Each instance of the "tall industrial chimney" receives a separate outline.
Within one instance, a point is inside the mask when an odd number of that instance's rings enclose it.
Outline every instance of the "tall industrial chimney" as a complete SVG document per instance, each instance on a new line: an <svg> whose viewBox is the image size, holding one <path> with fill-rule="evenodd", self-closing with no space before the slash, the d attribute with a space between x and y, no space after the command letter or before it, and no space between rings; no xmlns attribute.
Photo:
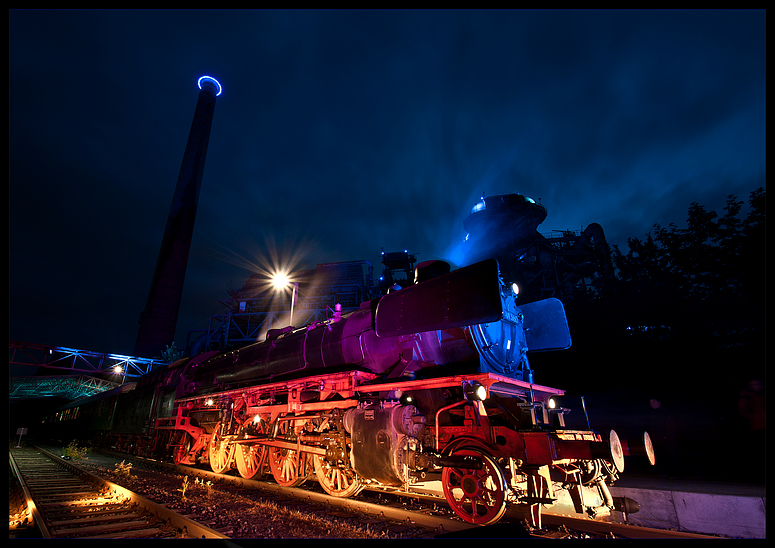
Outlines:
<svg viewBox="0 0 775 548"><path fill-rule="evenodd" d="M171 206L145 308L139 320L139 330L133 355L140 357L154 357L159 355L174 339L196 214L201 184L216 98L222 91L221 85L213 77L203 76L197 81L200 91Z"/></svg>

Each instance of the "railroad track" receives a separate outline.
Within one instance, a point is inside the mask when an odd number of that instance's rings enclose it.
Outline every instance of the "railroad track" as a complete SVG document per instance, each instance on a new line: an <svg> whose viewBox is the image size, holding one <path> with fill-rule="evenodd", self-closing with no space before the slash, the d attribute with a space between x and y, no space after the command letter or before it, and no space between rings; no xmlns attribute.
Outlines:
<svg viewBox="0 0 775 548"><path fill-rule="evenodd" d="M240 493L252 493L252 498L270 499L285 507L306 508L316 507L326 515L364 520L372 525L390 523L391 531L406 531L406 537L435 538L495 537L502 538L575 538L604 537L627 538L719 538L696 534L637 527L623 524L544 514L545 530L528 531L524 526L518 512L508 511L501 522L487 527L472 526L451 515L443 497L380 491L372 492L364 491L361 496L347 499L332 497L320 490L283 487L271 482L244 479L235 475L215 473L209 470L147 460L155 468L165 469L174 474L215 482L222 490ZM231 530L221 529L220 539L233 534ZM138 525L136 536L155 535L141 532L142 527ZM201 537L207 535L192 533L193 529L188 526L189 536ZM107 514L108 506L101 506L98 511ZM120 458L127 455L111 452L106 453ZM128 456L135 462L146 460L135 456Z"/></svg>
<svg viewBox="0 0 775 548"><path fill-rule="evenodd" d="M249 480L236 475L216 473L206 469L155 461L150 461L154 465L172 472L176 475L185 475L193 480L209 481L218 484L222 490L243 493L260 493L260 498L274 501L283 506L297 508L322 508L326 514L344 518L360 519L374 527L379 524L386 525L386 529L396 532L404 531L425 537L432 537L438 534L453 533L469 529L473 526L456 518L446 517L453 513L447 507L444 499L426 499L422 497L410 497L414 503L407 504L403 502L392 493L380 490L371 492L372 497L341 498L332 496L313 486L309 489L294 487L284 487L270 481ZM432 504L437 501L441 501L445 511L435 511ZM134 456L130 457L137 462L144 459ZM116 454L120 458L126 455Z"/></svg>
<svg viewBox="0 0 775 548"><path fill-rule="evenodd" d="M32 448L12 448L9 455L10 468L18 480L26 498L28 516L43 538L90 538L94 539L147 538L226 538L229 537L150 501L122 487L92 475L70 464L66 461L42 449Z"/></svg>
<svg viewBox="0 0 775 548"><path fill-rule="evenodd" d="M603 521L545 513L543 519L546 529L539 531L529 531L523 526L524 513L518 510L508 510L500 523L485 527L476 526L462 521L453 514L443 496L438 496L368 488L357 498L337 498L314 488L282 487L273 482L252 479L248 480L237 475L216 473L207 469L150 460L155 465L182 474L231 486L236 490L261 491L263 496L282 501L284 505L295 506L321 505L333 513L366 516L371 522L390 521L408 528L423 529L432 535L452 538L481 535L494 535L504 539L510 536L522 536L538 538L597 537L609 537L635 539L648 538L658 539L681 538L710 539L719 537L688 532L657 529L607 521ZM135 460L144 460L136 456L129 456ZM116 453L119 457L128 455Z"/></svg>

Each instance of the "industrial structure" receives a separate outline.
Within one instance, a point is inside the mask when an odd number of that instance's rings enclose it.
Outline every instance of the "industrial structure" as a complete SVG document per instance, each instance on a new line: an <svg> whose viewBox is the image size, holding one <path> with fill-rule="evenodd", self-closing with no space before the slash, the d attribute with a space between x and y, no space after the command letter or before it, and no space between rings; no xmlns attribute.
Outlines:
<svg viewBox="0 0 775 548"><path fill-rule="evenodd" d="M9 341L9 365L13 371L26 371L30 374L12 375L9 381L10 401L55 396L73 400L116 387L128 379L140 377L166 364L159 360L85 350L16 341ZM50 376L39 376L43 370L52 372Z"/></svg>
<svg viewBox="0 0 775 548"><path fill-rule="evenodd" d="M288 328L292 325L304 325L331 318L338 303L342 313L357 310L362 302L387 293L391 289L413 285L416 256L408 251L381 252L383 273L374 280L372 263L368 260L319 264L315 269L289 273L296 284L295 291L279 291L264 274L254 274L238 289L229 289L230 299L220 301L226 308L225 312L211 316L207 329L189 331L185 347L187 355L210 351L233 349L264 339L270 330ZM594 222L582 231L566 231L542 234L537 229L547 216L547 208L528 197L517 193L480 198L464 221L467 236L464 245L464 266L492 258L498 260L503 279L518 284L522 302L554 297L561 299L567 297L574 287L588 285L595 276L613 276L609 251L602 227Z"/></svg>
<svg viewBox="0 0 775 548"><path fill-rule="evenodd" d="M136 356L151 357L159 355L174 339L193 231L216 99L223 92L220 83L212 77L204 76L197 81L200 91L171 206L145 308L141 314L134 352Z"/></svg>
<svg viewBox="0 0 775 548"><path fill-rule="evenodd" d="M504 194L480 198L463 222L467 235L463 246L465 259L464 264L471 264L487 258L494 258L498 260L504 279L518 283L521 301L553 297L562 299L568 296L573 288L589 284L595 276L612 277L613 273L609 249L601 226L594 222L582 231L565 231L543 234L538 231L538 226L546 219L547 211L545 207L531 198L520 194Z"/></svg>
<svg viewBox="0 0 775 548"><path fill-rule="evenodd" d="M185 347L187 356L202 352L238 348L264 339L270 330L287 328L291 325L305 325L329 319L337 312L343 313L358 310L361 304L387 292L390 287L398 284L404 287L413 283L414 268L416 256L407 252L382 252L381 256L384 269L379 278L375 280L373 262L364 260L317 264L313 270L302 270L289 273L288 278L293 280L294 290L287 291L277 287L263 274L254 274L238 289L228 289L229 299L220 301L226 308L225 312L211 316L207 329L189 331Z"/></svg>

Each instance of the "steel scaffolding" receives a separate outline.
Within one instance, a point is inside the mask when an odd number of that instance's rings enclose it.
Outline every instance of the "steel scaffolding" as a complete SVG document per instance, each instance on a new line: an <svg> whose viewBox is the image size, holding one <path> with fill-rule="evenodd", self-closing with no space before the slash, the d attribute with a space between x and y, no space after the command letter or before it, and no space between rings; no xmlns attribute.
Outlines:
<svg viewBox="0 0 775 548"><path fill-rule="evenodd" d="M116 387L120 384L82 375L76 376L21 377L10 377L9 396L11 401L48 397L61 397L74 401L78 399L91 396Z"/></svg>
<svg viewBox="0 0 775 548"><path fill-rule="evenodd" d="M87 373L113 373L121 377L138 377L158 367L166 365L166 362L160 360L77 349L55 346L15 341L9 341L9 365L32 366L42 368Z"/></svg>
<svg viewBox="0 0 775 548"><path fill-rule="evenodd" d="M219 301L228 308L225 313L211 316L207 329L189 331L186 343L186 355L192 355L202 352L238 348L264 339L268 330L288 327L291 305L291 293L277 291L264 276L255 273L237 290L229 289L230 299ZM337 304L341 305L342 312L359 309L361 303L370 300L375 292L372 263L366 260L318 264L314 270L296 271L288 275L300 285L294 306L293 322L297 327L332 317Z"/></svg>

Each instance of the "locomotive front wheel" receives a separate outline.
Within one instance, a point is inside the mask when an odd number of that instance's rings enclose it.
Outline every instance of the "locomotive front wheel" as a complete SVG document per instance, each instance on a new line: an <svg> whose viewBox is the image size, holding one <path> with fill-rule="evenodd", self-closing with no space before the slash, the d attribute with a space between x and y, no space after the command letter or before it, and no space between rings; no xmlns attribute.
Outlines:
<svg viewBox="0 0 775 548"><path fill-rule="evenodd" d="M453 456L474 456L482 459L484 465L481 470L476 470L454 467L444 467L442 477L443 490L447 501L453 510L460 518L469 523L485 525L495 523L502 517L506 510L506 504L507 486L504 474L493 458L478 449L468 448L462 448L453 452Z"/></svg>
<svg viewBox="0 0 775 548"><path fill-rule="evenodd" d="M160 430L154 438L153 442L152 453L152 457L160 461L165 455L169 442L170 436L170 432L166 430Z"/></svg>
<svg viewBox="0 0 775 548"><path fill-rule="evenodd" d="M220 423L214 428L209 445L209 458L211 470L216 473L222 473L229 470L235 451L235 445L231 443L231 439L224 434L225 428L224 423Z"/></svg>
<svg viewBox="0 0 775 548"><path fill-rule="evenodd" d="M173 461L175 465L188 464L187 458L192 446L192 440L191 436L184 432L178 431L173 440Z"/></svg>
<svg viewBox="0 0 775 548"><path fill-rule="evenodd" d="M323 456L315 455L314 460L316 476L320 484L328 494L335 497L346 498L357 495L364 487L362 481L358 478L353 470L345 470L328 464Z"/></svg>
<svg viewBox="0 0 775 548"><path fill-rule="evenodd" d="M268 456L270 467L274 480L280 485L284 487L295 487L301 485L306 479L306 459L296 451L284 448L268 447ZM292 427L287 421L282 421L279 425L277 438L283 438Z"/></svg>
<svg viewBox="0 0 775 548"><path fill-rule="evenodd" d="M240 476L246 479L252 479L263 468L266 461L267 448L262 445L252 445L236 444L235 457L236 465ZM264 434L265 430L263 422L256 426L258 433Z"/></svg>

